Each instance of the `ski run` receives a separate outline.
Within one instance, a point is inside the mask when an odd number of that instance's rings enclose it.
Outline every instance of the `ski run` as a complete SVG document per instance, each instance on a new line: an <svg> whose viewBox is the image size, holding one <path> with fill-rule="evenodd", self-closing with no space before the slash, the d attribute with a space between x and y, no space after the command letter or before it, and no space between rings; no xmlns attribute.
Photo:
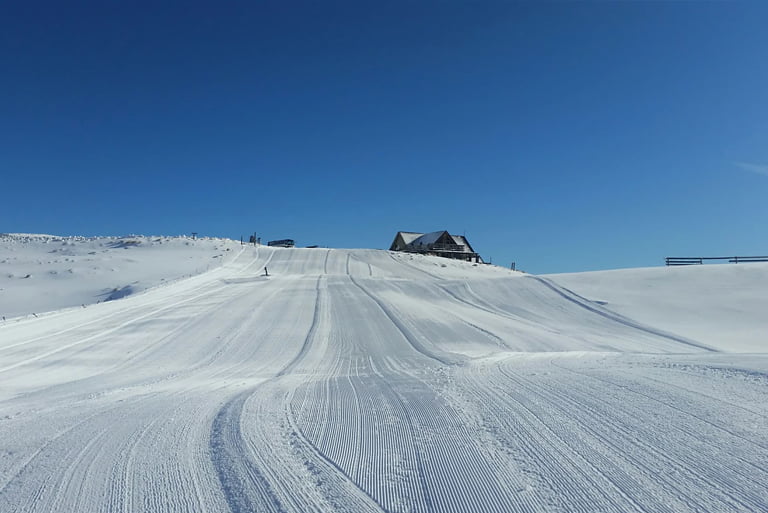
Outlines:
<svg viewBox="0 0 768 513"><path fill-rule="evenodd" d="M0 306L7 318L0 322L0 512L490 512L768 512L768 265L758 264L641 269L538 277L491 266L375 250L293 249L242 246L234 241L137 238L134 243L5 235L0 256ZM97 302L122 289L126 298Z"/></svg>

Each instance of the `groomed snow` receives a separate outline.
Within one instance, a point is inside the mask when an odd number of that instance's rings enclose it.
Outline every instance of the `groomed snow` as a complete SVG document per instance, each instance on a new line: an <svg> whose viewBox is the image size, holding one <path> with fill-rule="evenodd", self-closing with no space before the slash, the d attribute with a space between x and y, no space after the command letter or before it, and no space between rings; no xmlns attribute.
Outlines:
<svg viewBox="0 0 768 513"><path fill-rule="evenodd" d="M0 512L249 512L253 511L500 512L752 512L768 510L768 363L766 356L766 266L754 265L669 269L663 268L538 277L490 266L374 250L254 248L230 241L175 238L129 238L141 243L105 247L104 239L72 239L17 235L0 238L0 272L4 272L0 306L9 312L0 324ZM105 303L94 293L126 287L136 285L136 292ZM62 279L46 270L70 269L82 279Z"/></svg>

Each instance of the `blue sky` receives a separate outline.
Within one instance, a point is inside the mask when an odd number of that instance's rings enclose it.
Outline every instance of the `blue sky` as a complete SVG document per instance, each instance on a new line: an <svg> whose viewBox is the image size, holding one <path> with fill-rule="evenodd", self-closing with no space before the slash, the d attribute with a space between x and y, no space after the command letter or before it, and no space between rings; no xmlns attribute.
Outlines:
<svg viewBox="0 0 768 513"><path fill-rule="evenodd" d="M0 20L0 198L0 231L92 235L199 233L237 238L255 231L265 239L292 237L301 245L388 248L397 230L464 232L477 251L495 263L539 273L659 265L665 256L768 254L768 2L249 2L42 2L5 5Z"/></svg>

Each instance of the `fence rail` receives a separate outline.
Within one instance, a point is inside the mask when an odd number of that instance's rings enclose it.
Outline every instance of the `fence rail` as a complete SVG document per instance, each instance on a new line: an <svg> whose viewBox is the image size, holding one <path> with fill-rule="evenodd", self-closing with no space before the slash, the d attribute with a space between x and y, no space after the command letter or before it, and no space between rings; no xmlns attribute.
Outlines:
<svg viewBox="0 0 768 513"><path fill-rule="evenodd" d="M767 262L768 262L768 256L728 256L724 257L666 257L665 260L667 266L698 265L704 264L707 261L725 260L731 263Z"/></svg>

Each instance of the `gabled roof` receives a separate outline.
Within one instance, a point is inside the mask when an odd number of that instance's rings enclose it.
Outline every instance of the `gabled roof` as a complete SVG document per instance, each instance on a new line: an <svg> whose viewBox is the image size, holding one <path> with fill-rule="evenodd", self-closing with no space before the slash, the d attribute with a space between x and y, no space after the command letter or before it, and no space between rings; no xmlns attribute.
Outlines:
<svg viewBox="0 0 768 513"><path fill-rule="evenodd" d="M422 244L426 245L435 243L440 237L447 233L447 231L443 230L424 234L414 240L410 244L417 245Z"/></svg>
<svg viewBox="0 0 768 513"><path fill-rule="evenodd" d="M415 232L401 232L403 231L397 233L402 237L402 238L405 244L410 244L419 237L425 234L421 233Z"/></svg>
<svg viewBox="0 0 768 513"><path fill-rule="evenodd" d="M462 253L469 253L474 254L474 250L464 236L452 235L445 230L441 230L425 234L418 232L406 232L402 231L398 232L389 250L406 250L407 247L418 251L419 245L426 246L433 244L446 234L450 242L463 247ZM398 240L402 241L400 244Z"/></svg>
<svg viewBox="0 0 768 513"><path fill-rule="evenodd" d="M450 236L456 241L456 244L465 246L466 250L468 250L468 252L474 253L474 249L472 247L469 243L467 239L463 236L455 235Z"/></svg>

